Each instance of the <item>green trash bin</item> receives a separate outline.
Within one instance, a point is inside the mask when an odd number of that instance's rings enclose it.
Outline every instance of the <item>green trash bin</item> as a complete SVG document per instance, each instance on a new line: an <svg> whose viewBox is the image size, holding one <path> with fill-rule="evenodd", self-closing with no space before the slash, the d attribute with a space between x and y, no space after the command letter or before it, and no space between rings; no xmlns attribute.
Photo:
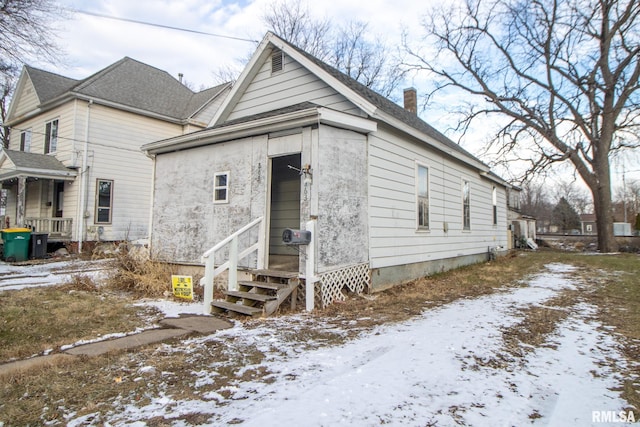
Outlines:
<svg viewBox="0 0 640 427"><path fill-rule="evenodd" d="M1 233L4 246L4 260L11 262L24 261L28 259L29 243L32 229L27 228L9 228L1 230Z"/></svg>

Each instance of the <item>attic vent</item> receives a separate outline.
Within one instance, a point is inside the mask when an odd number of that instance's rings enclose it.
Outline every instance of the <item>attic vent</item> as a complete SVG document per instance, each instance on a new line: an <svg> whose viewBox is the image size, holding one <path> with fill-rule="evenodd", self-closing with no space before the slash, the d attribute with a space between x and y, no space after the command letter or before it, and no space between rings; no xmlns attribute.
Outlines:
<svg viewBox="0 0 640 427"><path fill-rule="evenodd" d="M275 73L283 71L284 61L284 54L281 49L275 48L272 50L271 61L272 73Z"/></svg>

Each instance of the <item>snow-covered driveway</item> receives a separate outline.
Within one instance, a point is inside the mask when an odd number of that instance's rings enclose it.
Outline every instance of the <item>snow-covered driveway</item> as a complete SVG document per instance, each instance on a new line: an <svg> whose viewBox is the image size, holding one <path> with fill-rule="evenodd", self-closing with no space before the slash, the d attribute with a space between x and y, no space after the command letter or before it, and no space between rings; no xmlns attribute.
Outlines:
<svg viewBox="0 0 640 427"><path fill-rule="evenodd" d="M162 395L142 408L131 405L111 414L111 423L140 422L152 416L163 415L170 419L180 413L210 413L210 425L238 424L253 426L375 426L380 425L439 426L462 425L474 426L571 425L592 425L594 411L622 411L627 405L612 388L619 387L622 378L610 368L612 360L623 363L615 341L591 316L596 308L584 303L574 306L551 337L554 345L532 348L526 358L498 368L483 362L498 358L504 349L502 330L518 324L522 319L522 309L543 304L562 290L578 287L566 274L572 269L569 265L553 264L526 286L479 298L458 301L427 312L411 321L379 327L339 346L328 347L320 345L315 350L300 351L273 330L304 321L304 315L265 321L264 325L249 330L240 326L208 337L191 340L186 344L193 349L204 340L233 340L235 344L259 345L266 356L259 365L246 367L256 369L262 365L272 374L269 381L239 381L222 395L217 393L206 393L200 401L177 401ZM222 362L212 360L210 365L198 373L201 384L214 375Z"/></svg>

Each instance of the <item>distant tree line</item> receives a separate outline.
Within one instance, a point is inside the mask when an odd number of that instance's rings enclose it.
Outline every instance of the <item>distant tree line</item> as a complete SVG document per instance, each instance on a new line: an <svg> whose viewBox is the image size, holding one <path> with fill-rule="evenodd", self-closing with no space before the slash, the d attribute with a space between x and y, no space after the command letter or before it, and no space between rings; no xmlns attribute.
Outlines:
<svg viewBox="0 0 640 427"><path fill-rule="evenodd" d="M557 226L559 232L568 232L572 230L581 228L580 215L585 214L593 214L593 206L590 201L589 194L578 186L575 181L554 181L553 185L544 183L527 183L522 186L521 201L521 212L536 218L539 228L546 232L551 225ZM617 188L615 200L612 206L612 216L614 222L629 222L634 230L640 230L640 181L632 180L621 187Z"/></svg>

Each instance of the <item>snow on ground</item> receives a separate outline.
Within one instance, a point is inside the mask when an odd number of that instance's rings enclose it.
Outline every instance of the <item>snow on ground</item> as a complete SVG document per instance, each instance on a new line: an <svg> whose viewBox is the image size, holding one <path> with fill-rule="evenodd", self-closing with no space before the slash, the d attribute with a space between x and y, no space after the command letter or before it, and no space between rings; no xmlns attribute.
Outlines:
<svg viewBox="0 0 640 427"><path fill-rule="evenodd" d="M176 345L184 351L208 340L250 345L263 344L259 348L266 356L260 365L245 367L256 369L263 367L272 374L267 382L239 380L225 391L229 394L209 393L200 400L176 400L166 395L157 396L150 404L141 407L121 401L108 416L112 425L145 425L144 420L159 416L174 418L179 414L200 413L211 415L210 425L238 423L249 426L324 426L347 425L364 426L385 424L417 426L434 425L502 426L541 425L547 426L592 425L592 411L620 411L627 406L615 390L623 379L605 361L622 361L616 342L592 317L595 307L583 303L566 318L552 337L553 345L536 348L523 360L518 360L506 367L496 368L487 362L499 356L502 350L502 330L518 323L522 318L521 310L532 305L542 304L561 290L578 287L567 274L573 267L553 263L527 286L479 298L462 300L426 312L411 321L379 327L339 346L318 346L313 350L301 350L299 345L280 338L279 328L295 328L301 323L317 322L318 329L326 326L316 318L300 315L265 320L258 328L249 329L239 325L207 337L195 338ZM209 366L192 367L202 384L217 375L216 370L224 366L224 361L212 360ZM86 425L91 416L70 420L69 425Z"/></svg>
<svg viewBox="0 0 640 427"><path fill-rule="evenodd" d="M70 281L72 276L78 274L83 274L88 276L97 282L107 277L111 269L110 266L111 260L107 259L101 260L90 260L68 259L69 260L17 265L0 262L0 291L7 290L17 290L30 287L47 286L63 284Z"/></svg>

